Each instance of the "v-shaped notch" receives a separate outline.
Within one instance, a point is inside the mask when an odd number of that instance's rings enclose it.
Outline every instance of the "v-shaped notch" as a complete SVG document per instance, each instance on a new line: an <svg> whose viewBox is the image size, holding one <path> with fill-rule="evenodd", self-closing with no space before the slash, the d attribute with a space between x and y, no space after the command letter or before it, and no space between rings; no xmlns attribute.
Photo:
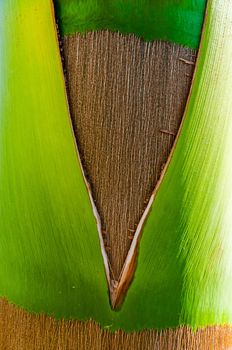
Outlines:
<svg viewBox="0 0 232 350"><path fill-rule="evenodd" d="M84 38L80 35L64 37L64 56L71 114L80 154L79 161L83 163L82 171L89 194L97 222L99 235L112 304L114 308L120 305L132 279L136 264L137 249L142 230L154 198L156 190L152 192L153 184L159 180L158 187L165 170L163 165L167 160L180 124L189 90L194 66L195 54L192 50L179 47L173 44L162 42L145 43L141 40L134 37L104 31L97 33L89 33ZM174 96L170 103L164 102ZM91 184L86 179L86 172ZM144 203L144 199L149 198L148 202ZM161 76L164 81L161 85ZM162 168L164 169L160 178Z"/></svg>

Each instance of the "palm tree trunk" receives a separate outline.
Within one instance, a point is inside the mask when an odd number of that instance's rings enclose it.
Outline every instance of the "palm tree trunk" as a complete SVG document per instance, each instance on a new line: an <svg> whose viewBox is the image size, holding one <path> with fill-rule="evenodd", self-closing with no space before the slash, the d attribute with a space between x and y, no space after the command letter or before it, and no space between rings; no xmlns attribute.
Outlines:
<svg viewBox="0 0 232 350"><path fill-rule="evenodd" d="M72 120L85 171L89 180L102 221L105 234L104 238L110 262L112 279L118 280L135 229L170 151L183 114L191 82L196 56L196 51L165 42L152 42L146 43L132 35L126 36L106 31L71 36L64 38L64 63ZM0 349L13 350L35 349L84 350L132 349L183 350L229 349L232 344L232 332L230 327L213 327L193 332L186 328L158 332L153 330L128 334L121 331L113 333L103 330L92 321L84 323L76 321L55 321L52 317L32 315L1 300L0 307Z"/></svg>

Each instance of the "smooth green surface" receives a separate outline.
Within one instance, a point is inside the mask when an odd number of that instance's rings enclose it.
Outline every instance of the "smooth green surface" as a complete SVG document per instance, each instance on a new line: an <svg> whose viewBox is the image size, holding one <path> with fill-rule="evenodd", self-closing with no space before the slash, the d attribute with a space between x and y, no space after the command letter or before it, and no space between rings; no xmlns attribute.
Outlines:
<svg viewBox="0 0 232 350"><path fill-rule="evenodd" d="M88 31L107 29L124 33L132 33L146 40L151 40L160 39L175 42L189 47L196 48L198 47L203 20L206 0L115 0L54 0L57 15L62 35L72 34L77 32L84 33Z"/></svg>
<svg viewBox="0 0 232 350"><path fill-rule="evenodd" d="M216 324L232 323L232 152L232 8L230 0L209 0L207 20L193 87L182 130L170 164L158 192L143 231L135 276L121 309L115 313L110 308L105 275L95 220L82 176L71 129L51 7L50 0L14 0L0 4L0 189L0 295L32 312L44 312L58 318L93 319L108 329L140 330L146 328L163 328L187 325L193 328Z"/></svg>

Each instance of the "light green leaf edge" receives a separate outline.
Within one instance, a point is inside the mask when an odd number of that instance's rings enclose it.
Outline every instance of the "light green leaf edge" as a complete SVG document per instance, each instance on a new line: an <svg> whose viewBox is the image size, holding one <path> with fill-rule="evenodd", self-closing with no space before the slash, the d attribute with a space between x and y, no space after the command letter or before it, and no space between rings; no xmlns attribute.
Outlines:
<svg viewBox="0 0 232 350"><path fill-rule="evenodd" d="M0 5L0 114L1 118L0 133L0 294L16 304L36 313L44 312L57 318L94 319L108 329L141 330L147 328L165 328L187 325L193 328L216 324L232 323L232 214L232 158L231 154L232 132L232 8L230 0L209 0L204 33L193 86L181 130L165 173L149 204L150 213L143 216L128 256L128 264L139 235L143 231L135 276L121 309L113 312L110 307L107 293L107 263L103 264L104 251L99 233L100 223L96 211L86 188L71 127L50 0L13 0Z"/></svg>

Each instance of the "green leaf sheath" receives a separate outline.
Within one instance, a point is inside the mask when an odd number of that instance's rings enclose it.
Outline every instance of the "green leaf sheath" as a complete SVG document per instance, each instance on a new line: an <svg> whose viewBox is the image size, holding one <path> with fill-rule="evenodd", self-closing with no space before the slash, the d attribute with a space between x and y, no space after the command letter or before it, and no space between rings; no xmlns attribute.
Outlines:
<svg viewBox="0 0 232 350"><path fill-rule="evenodd" d="M191 326L194 330L200 326L232 323L232 5L231 0L208 0L208 12L193 85L185 117L179 137L166 173L158 190L144 229L139 251L137 268L134 280L129 291L121 312L123 327L128 328L129 322L127 318L131 311L137 321L136 329L174 327L182 324Z"/></svg>
<svg viewBox="0 0 232 350"><path fill-rule="evenodd" d="M124 33L132 33L146 40L162 39L170 41L194 48L198 47L205 8L206 0L109 0L55 0L56 10L62 35L73 34L77 32L83 33L89 31L107 29Z"/></svg>
<svg viewBox="0 0 232 350"><path fill-rule="evenodd" d="M143 229L135 275L124 302L119 311L111 311L106 279L96 220L84 181L71 127L61 66L51 4L49 0L12 0L0 1L0 295L32 312L82 320L92 318L108 329L141 330L145 328L163 328L187 325L195 329L201 326L232 323L232 160L232 11L231 0L209 0L205 28L192 90L181 130L168 167L160 185Z"/></svg>
<svg viewBox="0 0 232 350"><path fill-rule="evenodd" d="M48 0L13 0L0 2L0 113L0 260L0 294L33 312L45 312L56 316L75 317L79 319L86 319L91 317L104 319L108 309L108 292L96 223L89 198L86 190L78 160L71 128L56 34L52 15L52 3Z"/></svg>

